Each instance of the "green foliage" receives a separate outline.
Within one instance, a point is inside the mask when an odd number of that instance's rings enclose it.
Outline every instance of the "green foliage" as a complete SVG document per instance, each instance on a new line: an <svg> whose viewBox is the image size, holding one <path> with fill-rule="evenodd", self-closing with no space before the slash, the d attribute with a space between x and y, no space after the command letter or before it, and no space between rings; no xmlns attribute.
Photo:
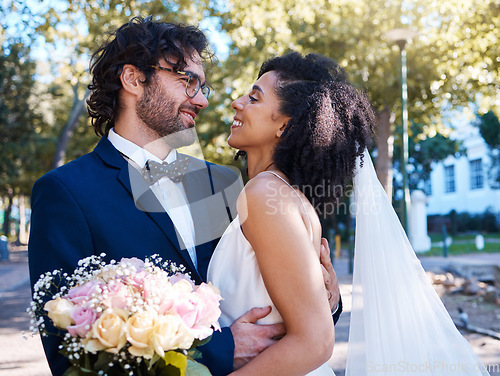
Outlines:
<svg viewBox="0 0 500 376"><path fill-rule="evenodd" d="M307 0L265 0L258 3L247 0L228 0L225 7L211 10L210 15L221 18L221 29L232 41L229 58L217 66L212 76L215 92L210 109L203 116L207 126L202 131L207 137L207 144L220 151L214 155L219 161L225 158L225 144L233 114L230 104L235 99L246 92L255 79L261 63L271 57L292 50L304 53L315 52L332 57L344 67L355 85L368 92L377 111L387 106L396 117L395 123L400 125L401 101L399 49L394 43L384 38L384 32L395 27L408 27L418 30L419 36L406 45L408 66L409 116L414 123L423 125L411 135L415 141L426 140L415 156L416 163L423 162L437 144L439 149L433 160L450 154L453 144L447 137L447 127L442 117L443 107L467 106L478 98L480 105L492 107L499 92L499 63L498 30L495 26L500 20L499 3L492 0L479 2L471 0L449 0L438 2L431 0L413 0L402 2L388 2L384 0L336 1L321 0L313 3ZM428 173L428 165L420 165L415 168L422 171L421 177ZM402 141L396 138L396 145Z"/></svg>
<svg viewBox="0 0 500 376"><path fill-rule="evenodd" d="M46 151L44 144L44 137L41 133L43 126L40 115L36 113L36 93L34 76L35 64L30 58L30 48L17 40L6 40L0 47L0 149L2 154L0 160L0 194L4 194L11 189L16 194L29 192L33 183L39 172L44 166L44 161L41 157Z"/></svg>
<svg viewBox="0 0 500 376"><path fill-rule="evenodd" d="M464 152L461 147L460 143L444 134L438 132L431 136L425 136L424 125L420 124L410 124L410 133L417 136L409 137L409 161L412 171L409 170L409 183L410 189L422 189L422 183L429 180L431 171L432 164L440 161L451 155L451 156L461 154ZM401 156L402 150L400 142L396 142L394 148L394 167L399 171L401 164ZM401 182L395 179L393 184L395 193L401 187ZM401 135L396 135L396 138L400 139Z"/></svg>
<svg viewBox="0 0 500 376"><path fill-rule="evenodd" d="M129 375L131 371L134 376L210 376L211 374L207 367L195 361L189 356L180 351L170 351L166 352L163 358L156 354L150 359L144 359L139 363L129 365L126 359L111 353L104 351L93 354L88 352L82 351L80 357L71 359L72 366L64 373L64 376L98 376L102 370L106 375L113 376ZM69 356L69 351L61 350L62 355Z"/></svg>
<svg viewBox="0 0 500 376"><path fill-rule="evenodd" d="M490 187L494 189L500 189L500 123L498 118L492 110L483 115L479 115L477 125L479 128L481 135L489 147L490 164L488 170Z"/></svg>
<svg viewBox="0 0 500 376"><path fill-rule="evenodd" d="M485 114L478 116L478 125L481 135L485 141L491 149L498 149L500 146L500 123L498 118L493 111L490 111Z"/></svg>
<svg viewBox="0 0 500 376"><path fill-rule="evenodd" d="M233 162L234 151L226 144L233 115L230 102L248 91L262 62L271 57L292 50L305 53L312 52L322 53L335 59L345 68L354 83L369 94L376 110L388 107L396 115L395 124L400 124L399 50L394 43L384 38L384 33L390 29L404 26L418 30L419 36L406 46L408 65L409 116L413 123L423 125L410 136L421 146L413 155L420 177L428 172L428 161L446 155L454 148L446 137L446 131L442 116L443 105L468 106L470 102L478 101L480 113L490 110L498 116L500 48L498 42L500 18L500 2L493 0L408 0L397 2L382 0L316 0L264 0L257 2L246 0L138 0L132 1L110 0L68 0L39 2L36 7L28 7L20 0L10 0L0 6L3 30L9 28L13 34L26 30L25 48L36 37L45 41L44 47L51 59L38 65L37 87L39 98L23 116L32 112L42 118L30 123L37 124L25 144L43 163L31 170L41 172L48 169L45 162L70 114L74 97L72 88L79 83L78 93L80 98L89 80L88 63L91 54L107 37L107 33L135 16L153 15L155 19L182 22L196 25L208 17L231 40L229 58L212 66L207 76L214 89L210 106L199 118L197 128L206 159L242 167L241 162ZM97 141L86 119L82 119L68 148L67 159L72 159L90 150ZM9 12L20 14L15 28L11 18ZM32 92L27 80L22 82L26 92Z"/></svg>
<svg viewBox="0 0 500 376"><path fill-rule="evenodd" d="M429 232L438 232L442 230L442 226L445 226L448 232L454 235L461 233L475 232L478 233L498 233L500 230L500 223L495 213L491 209L487 209L483 213L473 214L466 212L456 213L455 211L451 211L448 215L436 215L428 216L428 224Z"/></svg>
<svg viewBox="0 0 500 376"><path fill-rule="evenodd" d="M465 254L478 253L474 240L463 242L457 240L456 242L454 237L453 243L448 247L448 255L458 255ZM486 238L484 248L479 252L484 253L500 253L500 247L498 242L489 242ZM443 256L443 250L442 246L436 246L432 246L431 250L423 254L425 256Z"/></svg>

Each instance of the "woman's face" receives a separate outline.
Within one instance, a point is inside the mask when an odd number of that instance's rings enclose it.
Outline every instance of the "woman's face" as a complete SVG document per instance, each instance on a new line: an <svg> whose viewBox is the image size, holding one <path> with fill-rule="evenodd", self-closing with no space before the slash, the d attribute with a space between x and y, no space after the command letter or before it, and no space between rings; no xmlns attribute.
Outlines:
<svg viewBox="0 0 500 376"><path fill-rule="evenodd" d="M275 72L271 71L261 76L254 84L249 94L243 96L239 98L232 103L232 107L236 113L231 128L231 133L228 139L228 145L248 152L253 149L266 148L274 148L289 118L279 113L279 101L275 93L275 87L277 79Z"/></svg>

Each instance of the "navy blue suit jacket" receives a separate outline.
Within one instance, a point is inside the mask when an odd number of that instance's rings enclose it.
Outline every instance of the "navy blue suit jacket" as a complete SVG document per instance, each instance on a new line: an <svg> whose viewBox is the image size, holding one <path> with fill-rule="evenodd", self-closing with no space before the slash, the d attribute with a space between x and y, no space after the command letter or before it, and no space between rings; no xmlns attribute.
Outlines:
<svg viewBox="0 0 500 376"><path fill-rule="evenodd" d="M103 137L94 151L42 176L34 185L31 198L32 211L29 250L30 275L32 286L43 273L61 268L69 274L76 268L79 259L106 252L106 260L119 260L123 257L135 257L142 258L157 253L163 258L185 266L197 284L204 281L209 261L217 241L211 241L197 246L198 272L194 267L186 251L181 249L172 221L163 210L147 212L159 204L151 190L146 189L144 194L134 199L130 180L137 171L129 168L128 163L112 145L107 138ZM197 170L187 174L183 182L186 194L191 201L196 201L237 181L237 175L229 169L192 158L192 164L206 164L206 168ZM229 328L223 328L222 332L215 332L210 342L201 348L203 355L201 362L208 366L213 375L226 375L232 371L234 351L234 341ZM59 340L57 336L42 337L48 361L54 375L61 375L70 364L58 351ZM198 207L198 213L192 215L196 226L206 226L210 221L209 213ZM231 220L232 202L226 208L228 215L226 220L215 224L225 228Z"/></svg>

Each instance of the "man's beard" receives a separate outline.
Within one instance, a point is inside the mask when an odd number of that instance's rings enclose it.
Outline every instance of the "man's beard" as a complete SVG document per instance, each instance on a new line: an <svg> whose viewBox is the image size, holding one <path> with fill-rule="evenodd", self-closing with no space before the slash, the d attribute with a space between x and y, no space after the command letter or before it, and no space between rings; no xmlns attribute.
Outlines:
<svg viewBox="0 0 500 376"><path fill-rule="evenodd" d="M194 127L187 128L182 119L179 110L175 110L176 103L173 98L169 95L159 86L154 78L153 78L150 84L145 86L144 94L139 100L136 107L136 112L138 116L146 125L146 126L157 134L159 138L163 138L168 145L173 148L178 148L191 145L196 139L196 133Z"/></svg>

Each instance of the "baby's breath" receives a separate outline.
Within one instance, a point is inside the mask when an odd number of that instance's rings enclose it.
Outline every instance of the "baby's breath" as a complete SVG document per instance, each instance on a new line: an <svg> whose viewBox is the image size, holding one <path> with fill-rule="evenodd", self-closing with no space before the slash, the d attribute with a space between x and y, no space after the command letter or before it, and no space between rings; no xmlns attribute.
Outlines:
<svg viewBox="0 0 500 376"><path fill-rule="evenodd" d="M106 313L113 314L114 310L110 305L109 301L116 297L116 289L126 287L127 291L123 298L122 302L126 307L126 316L150 311L158 313L163 299L154 293L144 294L143 290L137 288L144 277L143 271L150 275L157 276L162 281L177 273L184 273L186 269L183 265L178 266L171 262L165 261L157 254L145 258L143 263L136 259L124 259L119 262L112 260L108 262L104 261L106 255L102 253L79 260L76 268L70 275L60 269L44 273L34 285L32 300L27 310L31 317L29 330L32 335L39 333L43 336L56 335L61 336L61 344L59 348L72 364L78 367L88 363L89 356L97 356L87 350L88 341L95 341L93 324L81 325L87 334L84 339L78 335L72 336L68 331L64 330L54 333L55 329L44 308L48 301L58 299L73 299L66 297L76 287L81 287L88 282L94 283L95 288L88 293L78 297L86 309L91 310L97 319ZM106 369L92 370L99 375L115 374L118 370L123 375L135 375L134 371L139 367L150 370L152 365L151 361L140 356L133 356L129 350L131 344L127 343L112 355L108 352L106 356L100 363ZM186 351L178 350L186 355Z"/></svg>

